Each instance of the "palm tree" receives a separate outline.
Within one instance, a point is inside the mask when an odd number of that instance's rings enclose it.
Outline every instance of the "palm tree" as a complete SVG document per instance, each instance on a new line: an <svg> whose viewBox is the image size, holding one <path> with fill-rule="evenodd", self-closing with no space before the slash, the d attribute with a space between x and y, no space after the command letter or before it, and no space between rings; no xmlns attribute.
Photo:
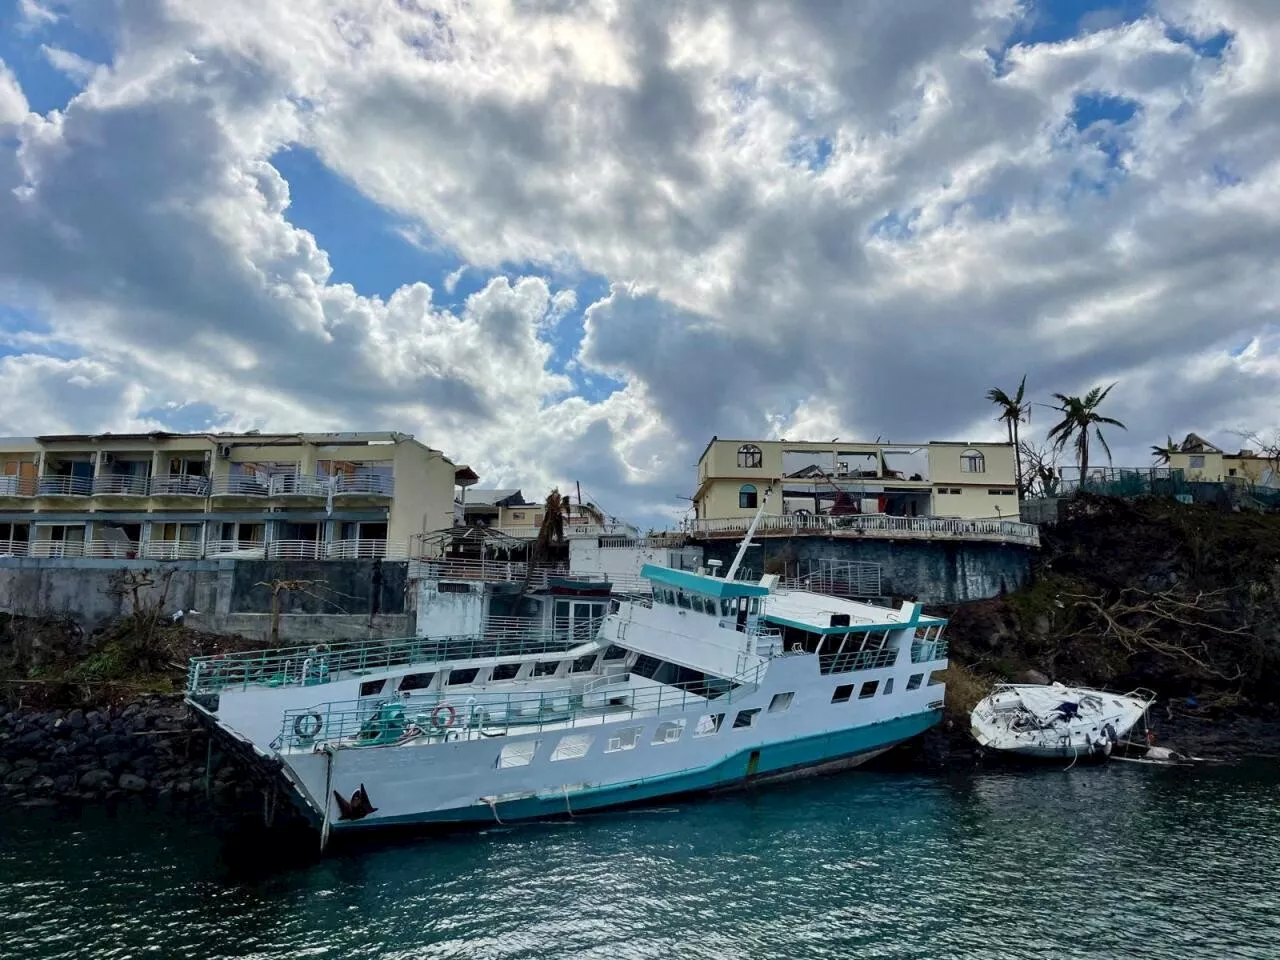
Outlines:
<svg viewBox="0 0 1280 960"><path fill-rule="evenodd" d="M1168 464L1172 455L1181 451L1178 445L1171 436L1167 436L1167 443L1164 445L1152 445L1151 451L1153 458L1157 464Z"/></svg>
<svg viewBox="0 0 1280 960"><path fill-rule="evenodd" d="M1000 412L996 419L1005 423L1007 428L1009 441L1014 446L1016 473L1016 485L1021 496L1023 485L1019 439L1018 424L1029 421L1031 403L1024 400L1026 375L1024 375L1015 394L1011 397L1000 388L993 388L987 392L986 398L999 408Z"/></svg>
<svg viewBox="0 0 1280 960"><path fill-rule="evenodd" d="M536 568L550 561L553 546L565 543L565 530L570 503L568 499L562 496L557 488L553 488L546 497L543 516L536 536L528 551L525 576L521 590L521 597L526 596L533 588Z"/></svg>
<svg viewBox="0 0 1280 960"><path fill-rule="evenodd" d="M1094 387L1083 398L1056 393L1052 396L1059 402L1056 408L1064 418L1049 431L1046 439L1053 442L1055 449L1062 450L1073 440L1080 464L1080 482L1083 487L1087 475L1089 456L1090 433L1094 434L1106 453L1110 463L1111 453L1100 428L1101 424L1127 429L1125 425L1116 419L1100 415L1098 411L1099 406L1116 384L1104 388Z"/></svg>

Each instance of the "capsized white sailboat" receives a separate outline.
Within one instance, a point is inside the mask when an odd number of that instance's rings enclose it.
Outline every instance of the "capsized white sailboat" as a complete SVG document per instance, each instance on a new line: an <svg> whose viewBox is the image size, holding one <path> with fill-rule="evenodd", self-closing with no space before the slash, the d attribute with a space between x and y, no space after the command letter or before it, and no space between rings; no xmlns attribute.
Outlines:
<svg viewBox="0 0 1280 960"><path fill-rule="evenodd" d="M978 743L985 748L1005 754L1042 759L1108 757L1115 743L1125 739L1156 697L1152 691L1140 689L1121 694L1053 683L1048 685L1028 684L1000 684L971 712L971 731Z"/></svg>

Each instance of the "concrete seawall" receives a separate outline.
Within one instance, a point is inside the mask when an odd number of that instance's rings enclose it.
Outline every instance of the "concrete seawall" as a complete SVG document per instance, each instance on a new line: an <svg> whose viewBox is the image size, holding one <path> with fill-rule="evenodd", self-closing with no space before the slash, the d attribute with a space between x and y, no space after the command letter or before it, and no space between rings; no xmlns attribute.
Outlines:
<svg viewBox="0 0 1280 960"><path fill-rule="evenodd" d="M749 551L743 565L758 574L773 561L784 561L791 566L825 558L881 564L882 590L887 595L913 597L925 603L959 603L989 598L1019 588L1030 579L1033 551L1026 547L999 543L946 540L930 541L886 540L841 537L801 536L761 538ZM706 560L721 559L727 567L738 547L738 541L708 540L702 542Z"/></svg>

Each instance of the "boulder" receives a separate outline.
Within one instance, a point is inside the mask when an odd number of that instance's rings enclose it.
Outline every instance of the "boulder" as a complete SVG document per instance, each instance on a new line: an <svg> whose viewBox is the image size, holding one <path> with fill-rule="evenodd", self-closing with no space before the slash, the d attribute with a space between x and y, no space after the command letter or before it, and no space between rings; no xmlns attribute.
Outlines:
<svg viewBox="0 0 1280 960"><path fill-rule="evenodd" d="M29 768L33 769L38 766L38 761L31 757L22 757L15 761L13 765L15 769Z"/></svg>
<svg viewBox="0 0 1280 960"><path fill-rule="evenodd" d="M87 725L87 721L83 710L76 709L71 711L68 715L65 722L67 727L71 730L76 731L85 729Z"/></svg>
<svg viewBox="0 0 1280 960"><path fill-rule="evenodd" d="M115 778L110 771L103 769L93 769L83 774L79 781L79 789L86 791L92 791L107 787L115 783Z"/></svg>
<svg viewBox="0 0 1280 960"><path fill-rule="evenodd" d="M76 777L67 773L53 778L53 790L60 794L65 794L74 790L76 786Z"/></svg>
<svg viewBox="0 0 1280 960"><path fill-rule="evenodd" d="M37 770L33 767L20 767L13 770L5 776L3 783L7 785L16 786L20 786L26 784L37 776Z"/></svg>
<svg viewBox="0 0 1280 960"><path fill-rule="evenodd" d="M31 779L27 784L28 790L37 793L46 793L51 791L55 785L54 779L48 776L40 775Z"/></svg>
<svg viewBox="0 0 1280 960"><path fill-rule="evenodd" d="M102 766L113 771L121 770L127 766L130 759L128 755L122 752L114 751L104 755L102 759Z"/></svg>
<svg viewBox="0 0 1280 960"><path fill-rule="evenodd" d="M117 784L120 789L129 792L138 793L146 790L148 786L148 782L143 778L134 774L128 773L120 774Z"/></svg>

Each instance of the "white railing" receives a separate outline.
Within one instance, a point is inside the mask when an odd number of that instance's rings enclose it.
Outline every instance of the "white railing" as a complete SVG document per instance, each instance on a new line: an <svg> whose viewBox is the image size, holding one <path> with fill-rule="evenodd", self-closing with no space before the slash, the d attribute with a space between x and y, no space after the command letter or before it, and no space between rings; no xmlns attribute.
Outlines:
<svg viewBox="0 0 1280 960"><path fill-rule="evenodd" d="M36 495L37 489L37 480L33 477L7 476L0 476L0 497L31 497Z"/></svg>
<svg viewBox="0 0 1280 960"><path fill-rule="evenodd" d="M273 560L304 559L312 560L324 558L325 554L326 543L310 540L274 540L267 543L266 557Z"/></svg>
<svg viewBox="0 0 1280 960"><path fill-rule="evenodd" d="M294 475L276 475L269 478L269 493L273 496L298 496L324 498L328 496L330 484L329 479Z"/></svg>
<svg viewBox="0 0 1280 960"><path fill-rule="evenodd" d="M565 524L563 535L567 538L603 537L634 538L636 534L635 529L625 524ZM490 528L504 535L517 539L536 539L539 531L539 525L496 525Z"/></svg>
<svg viewBox="0 0 1280 960"><path fill-rule="evenodd" d="M394 492L394 477L384 474L358 474L354 475L337 475L334 491L336 495L373 495L392 496ZM318 478L320 483L328 484L328 478Z"/></svg>
<svg viewBox="0 0 1280 960"><path fill-rule="evenodd" d="M93 485L93 478L84 476L43 476L38 478L38 496L91 496Z"/></svg>
<svg viewBox="0 0 1280 960"><path fill-rule="evenodd" d="M139 544L129 541L111 541L105 540L71 541L36 540L29 542L27 556L35 558L85 558L108 559L133 559L139 557Z"/></svg>
<svg viewBox="0 0 1280 960"><path fill-rule="evenodd" d="M160 540L143 543L141 556L147 559L168 560L200 559L203 555L203 547L199 541L170 541Z"/></svg>
<svg viewBox="0 0 1280 960"><path fill-rule="evenodd" d="M9 540L0 540L0 557L23 557L28 555L29 544L27 541Z"/></svg>
<svg viewBox="0 0 1280 960"><path fill-rule="evenodd" d="M903 517L877 514L841 516L793 514L782 516L762 516L756 532L782 532L798 534L814 532L853 536L866 535L896 538L997 540L1039 546L1038 527L1017 521L989 519L974 520L932 517ZM752 517L688 521L686 529L693 535L731 535L744 533L750 525Z"/></svg>
<svg viewBox="0 0 1280 960"><path fill-rule="evenodd" d="M206 542L204 552L205 558L224 558L261 559L265 557L266 544L260 541L214 540Z"/></svg>
<svg viewBox="0 0 1280 960"><path fill-rule="evenodd" d="M94 495L109 495L146 496L148 492L149 480L144 476L103 474L94 478L92 482L92 491Z"/></svg>
<svg viewBox="0 0 1280 960"><path fill-rule="evenodd" d="M189 496L204 497L209 495L210 489L210 481L208 477L189 475L169 475L154 477L150 480L149 492L153 496Z"/></svg>
<svg viewBox="0 0 1280 960"><path fill-rule="evenodd" d="M403 560L410 556L406 543L381 539L359 538L333 541L327 544L326 556L330 559L370 559L377 558Z"/></svg>

